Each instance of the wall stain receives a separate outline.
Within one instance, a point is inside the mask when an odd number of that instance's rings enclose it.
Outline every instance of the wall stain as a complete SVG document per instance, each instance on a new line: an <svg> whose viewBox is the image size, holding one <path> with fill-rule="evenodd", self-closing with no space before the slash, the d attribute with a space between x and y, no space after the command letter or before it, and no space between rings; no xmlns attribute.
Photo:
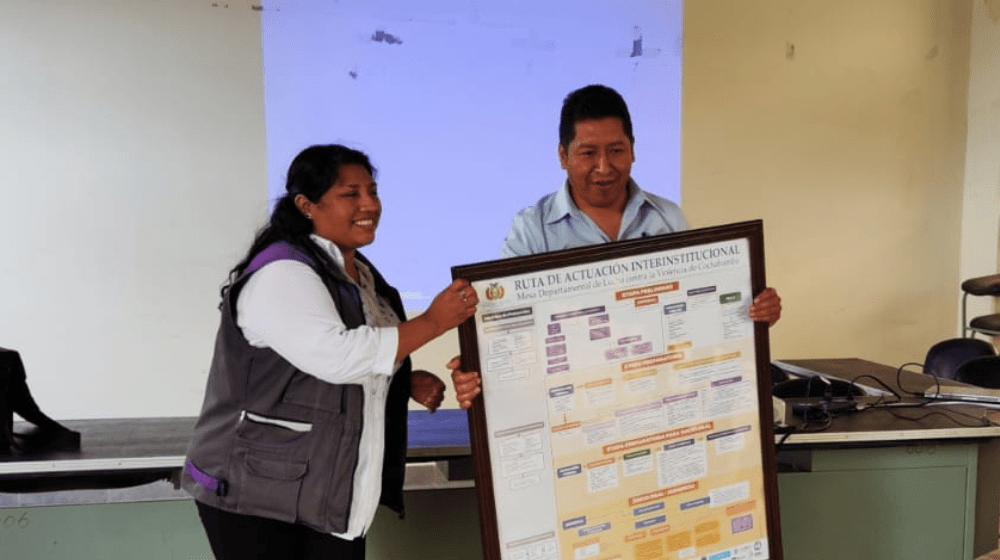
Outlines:
<svg viewBox="0 0 1000 560"><path fill-rule="evenodd" d="M925 56L925 59L929 61L934 59L935 58L939 55L939 48L936 44L932 49L929 50Z"/></svg>
<svg viewBox="0 0 1000 560"><path fill-rule="evenodd" d="M640 27L637 24L634 28L634 35L632 53L631 51L630 57L642 57L642 36Z"/></svg>
<svg viewBox="0 0 1000 560"><path fill-rule="evenodd" d="M990 17L994 24L1000 23L1000 0L983 0L983 3L986 8L988 12Z"/></svg>
<svg viewBox="0 0 1000 560"><path fill-rule="evenodd" d="M795 56L795 45L790 42L786 42L785 55L786 60L794 60Z"/></svg>
<svg viewBox="0 0 1000 560"><path fill-rule="evenodd" d="M371 40L375 42L383 42L391 45L394 44L402 44L403 42L401 39L389 33L387 33L383 30L376 30L374 34L371 36Z"/></svg>

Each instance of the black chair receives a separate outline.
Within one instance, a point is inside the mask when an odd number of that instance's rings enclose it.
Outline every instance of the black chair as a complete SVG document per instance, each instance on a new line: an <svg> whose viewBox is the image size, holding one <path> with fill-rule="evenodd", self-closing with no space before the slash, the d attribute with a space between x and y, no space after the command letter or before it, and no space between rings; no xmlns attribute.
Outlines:
<svg viewBox="0 0 1000 560"><path fill-rule="evenodd" d="M923 373L941 378L954 379L960 366L971 359L987 356L995 356L996 352L992 344L982 339L968 338L955 338L942 341L935 344L928 350L923 367Z"/></svg>
<svg viewBox="0 0 1000 560"><path fill-rule="evenodd" d="M963 337L973 337L977 333L993 336L1000 336L1000 313L979 316L969 320L967 316L967 301L969 296L987 296L996 297L1000 296L1000 274L984 276L969 279L960 284L963 292L962 307L962 315Z"/></svg>
<svg viewBox="0 0 1000 560"><path fill-rule="evenodd" d="M955 380L975 386L994 389L1000 389L1000 356L985 356L972 359L961 365L956 373Z"/></svg>

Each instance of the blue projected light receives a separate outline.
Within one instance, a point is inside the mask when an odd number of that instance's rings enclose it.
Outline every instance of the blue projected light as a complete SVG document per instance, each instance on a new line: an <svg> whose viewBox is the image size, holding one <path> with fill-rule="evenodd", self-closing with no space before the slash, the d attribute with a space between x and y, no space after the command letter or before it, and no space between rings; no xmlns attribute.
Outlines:
<svg viewBox="0 0 1000 560"><path fill-rule="evenodd" d="M563 98L572 90L597 82L618 89L630 106L636 142L632 177L645 189L679 202L680 166L682 26L682 0L587 1L571 0L476 2L465 0L431 0L417 3L382 0L281 0L267 3L262 20L269 195L272 201L283 193L286 167L300 150L312 144L341 143L367 152L377 169L384 214L374 244L362 250L402 293L408 310L424 310L434 296L451 282L450 266L496 259L514 214L562 185L565 178L557 157L559 112Z"/></svg>

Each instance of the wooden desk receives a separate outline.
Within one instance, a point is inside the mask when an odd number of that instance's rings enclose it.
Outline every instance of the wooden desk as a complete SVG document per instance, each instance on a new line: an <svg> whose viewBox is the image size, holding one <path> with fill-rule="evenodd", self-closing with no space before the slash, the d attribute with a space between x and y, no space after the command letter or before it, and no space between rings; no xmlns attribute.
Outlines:
<svg viewBox="0 0 1000 560"><path fill-rule="evenodd" d="M188 443L196 419L192 417L64 421L64 425L81 433L81 450L71 452L53 452L44 454L0 456L0 507L20 507L27 501L39 506L40 495L14 499L15 494L83 490L121 489L162 481L170 481L173 486L163 485L158 499L187 498L186 494L177 489ZM473 478L465 410L442 410L432 414L422 411L411 411L409 420L410 442L408 457L406 489L473 487ZM78 503L101 503L131 500L130 495L140 495L142 500L152 499L147 489L136 493L121 491L96 497L91 494L77 493Z"/></svg>
<svg viewBox="0 0 1000 560"><path fill-rule="evenodd" d="M64 423L82 432L81 452L31 457L0 457L0 505L0 558L44 558L54 560L95 560L109 558L142 558L147 560L206 559L212 556L191 497L173 483L181 469L194 418L161 418L153 419L93 420ZM375 560L398 558L400 551L419 550L424 558L478 559L481 549L465 411L440 410L432 415L422 411L411 411L406 487L407 516L405 521L385 508L380 508L368 537L368 558ZM155 482L143 483L146 478L155 478Z"/></svg>
<svg viewBox="0 0 1000 560"><path fill-rule="evenodd" d="M829 443L834 445L908 441L995 437L1000 436L1000 426L990 421L986 414L993 409L972 405L953 403L940 403L920 408L876 408L853 414L838 416L829 428L821 431L794 432L783 442L788 445ZM897 382L897 369L865 360L851 358L845 359L784 360L783 361L803 368L848 381L858 378L858 384L883 389L869 377L876 378L902 394L922 393L936 384L932 377L903 369ZM907 401L912 404L924 402L922 398L909 397ZM941 384L962 385L952 380L941 380ZM870 397L863 400L869 404L877 400ZM782 441L783 437L779 434L775 441Z"/></svg>
<svg viewBox="0 0 1000 560"><path fill-rule="evenodd" d="M875 409L836 417L824 431L776 435L779 446L779 494L783 544L786 560L818 560L842 558L970 559L997 548L1000 501L1000 427L987 420L988 408L950 404L911 408ZM933 378L910 371L901 372L897 383L897 369L860 359L783 360L826 375L848 380L871 375L897 391L920 393L934 384ZM878 387L873 380L862 378L858 382Z"/></svg>

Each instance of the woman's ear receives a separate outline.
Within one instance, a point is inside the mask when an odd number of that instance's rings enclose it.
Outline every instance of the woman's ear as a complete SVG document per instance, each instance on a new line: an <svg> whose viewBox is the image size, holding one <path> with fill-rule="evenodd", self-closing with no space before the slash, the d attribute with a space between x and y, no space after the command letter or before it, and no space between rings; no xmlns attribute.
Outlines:
<svg viewBox="0 0 1000 560"><path fill-rule="evenodd" d="M296 195L293 201L295 205L302 214L308 218L311 218L311 212L310 212L312 204L302 193Z"/></svg>

